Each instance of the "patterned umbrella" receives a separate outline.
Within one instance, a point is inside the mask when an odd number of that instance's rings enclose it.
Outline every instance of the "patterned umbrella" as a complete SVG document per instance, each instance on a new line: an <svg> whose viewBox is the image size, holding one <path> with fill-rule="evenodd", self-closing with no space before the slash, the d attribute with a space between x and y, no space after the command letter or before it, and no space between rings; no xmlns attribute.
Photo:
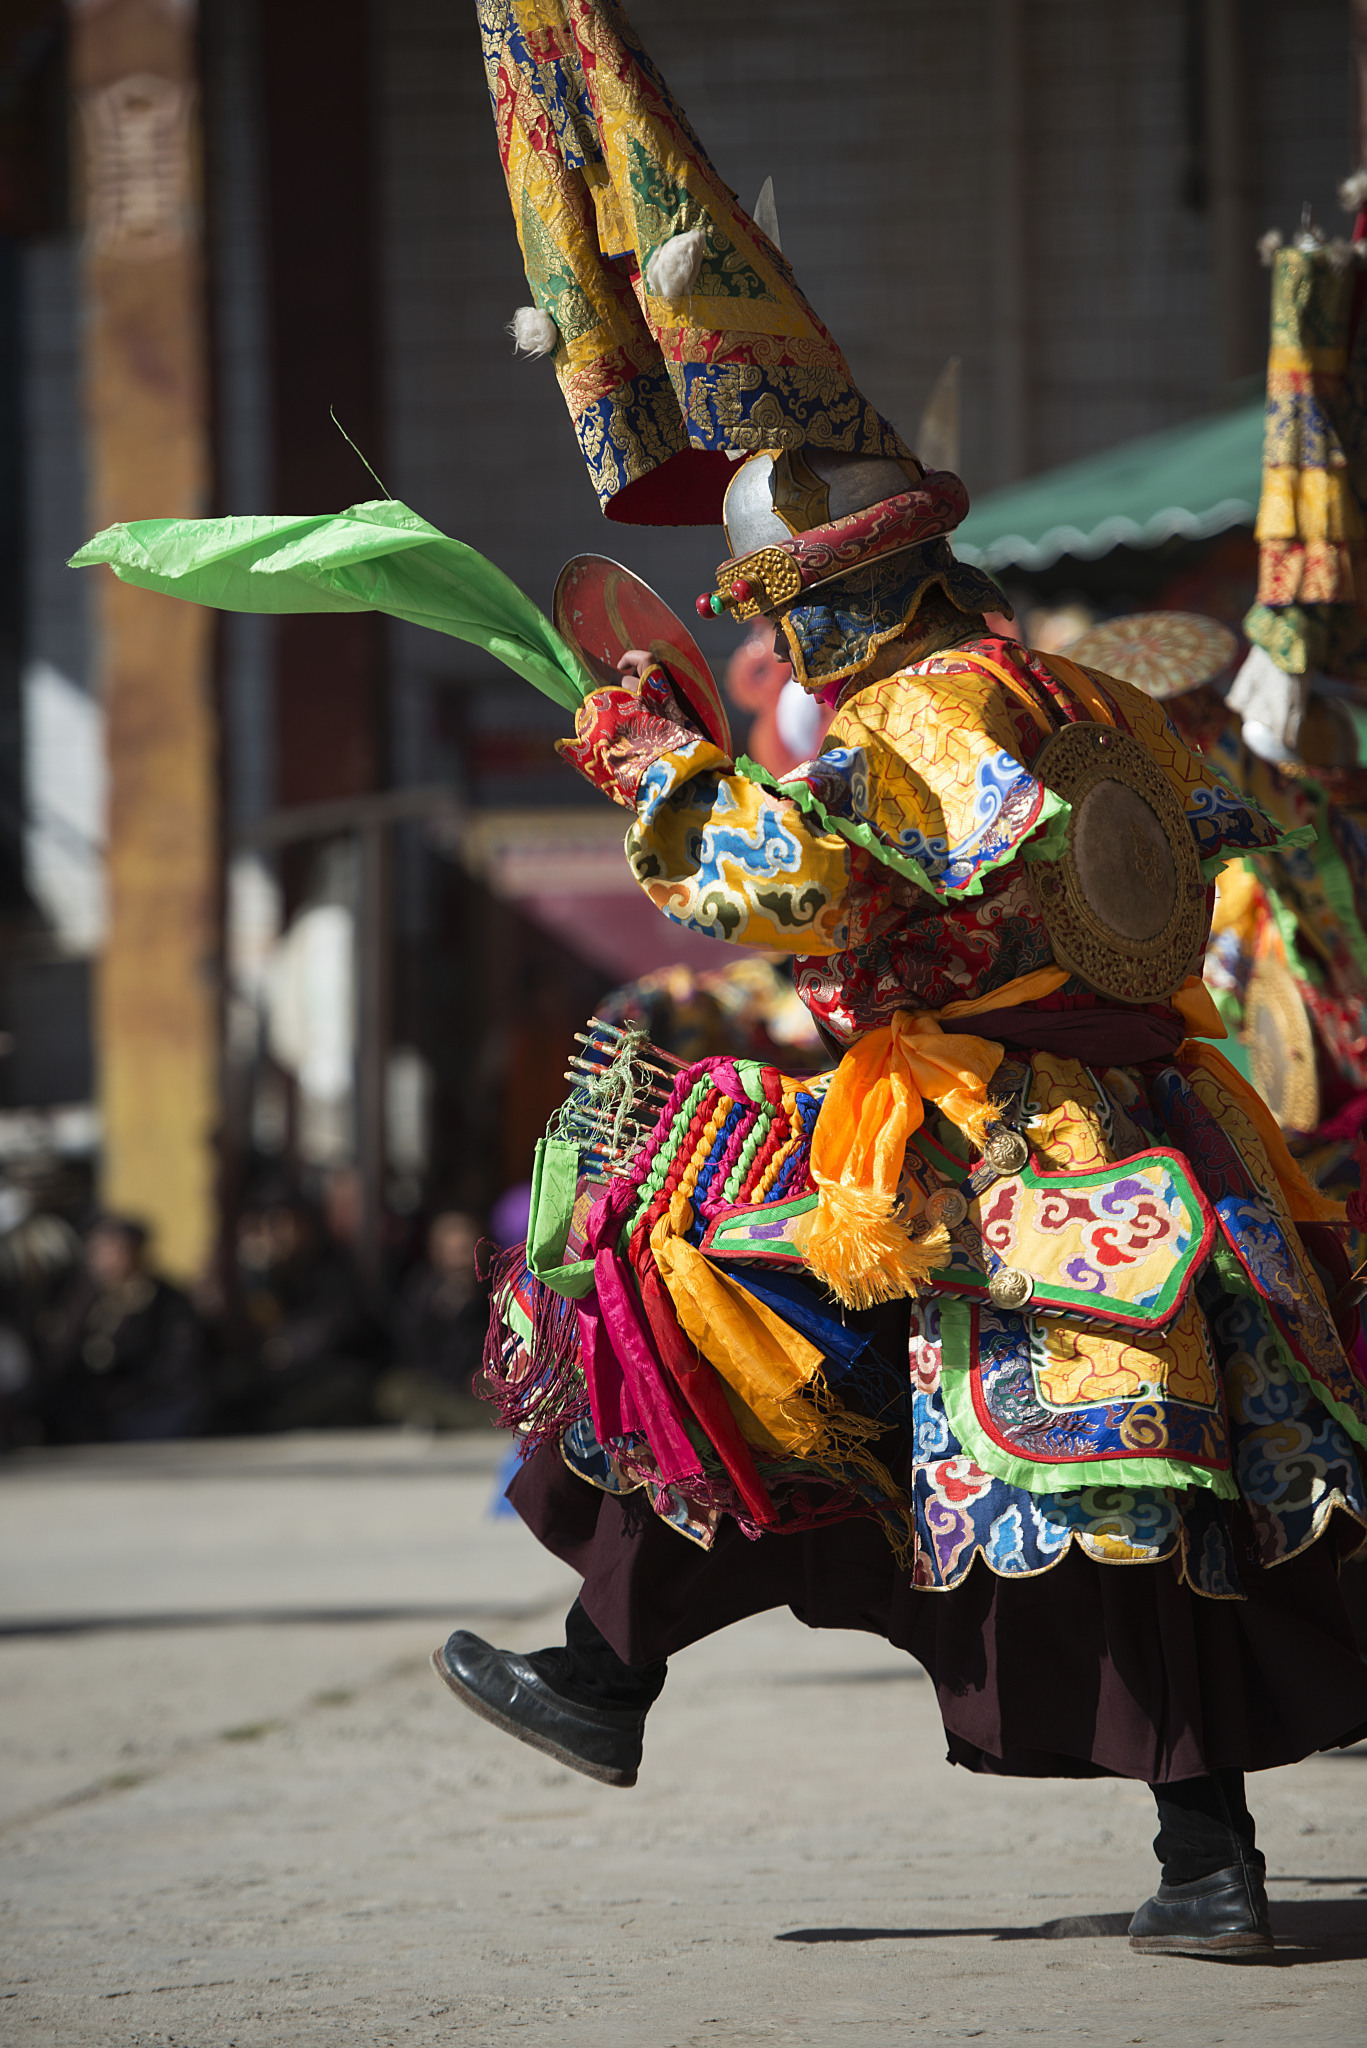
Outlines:
<svg viewBox="0 0 1367 2048"><path fill-rule="evenodd" d="M1065 650L1070 659L1132 684L1159 701L1178 696L1211 682L1233 662L1239 645L1235 633L1211 618L1192 613L1155 611L1116 618L1088 629Z"/></svg>

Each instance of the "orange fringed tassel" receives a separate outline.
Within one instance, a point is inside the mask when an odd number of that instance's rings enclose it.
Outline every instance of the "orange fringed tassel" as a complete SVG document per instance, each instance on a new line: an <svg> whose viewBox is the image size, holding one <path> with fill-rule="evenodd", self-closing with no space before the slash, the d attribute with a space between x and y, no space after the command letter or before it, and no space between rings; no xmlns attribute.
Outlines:
<svg viewBox="0 0 1367 2048"><path fill-rule="evenodd" d="M924 1101L929 1098L979 1148L997 1111L986 1089L1003 1056L1002 1045L966 1034L945 1035L933 1014L898 1012L888 1024L869 1033L848 1051L828 1088L813 1135L809 1165L820 1195L802 1251L809 1268L845 1305L860 1308L921 1290L948 1253L944 1233L914 1239L899 1211L898 1195L907 1141L924 1120Z"/></svg>
<svg viewBox="0 0 1367 2048"><path fill-rule="evenodd" d="M996 1100L985 1100L979 1103L958 1101L953 1105L942 1099L939 1106L977 1151L982 1151L991 1128L1002 1116L1002 1105Z"/></svg>
<svg viewBox="0 0 1367 2048"><path fill-rule="evenodd" d="M878 1189L833 1183L823 1186L801 1247L807 1268L846 1306L859 1311L898 1297L919 1294L935 1270L947 1262L950 1251L949 1233L942 1225L920 1238L912 1238L894 1197Z"/></svg>

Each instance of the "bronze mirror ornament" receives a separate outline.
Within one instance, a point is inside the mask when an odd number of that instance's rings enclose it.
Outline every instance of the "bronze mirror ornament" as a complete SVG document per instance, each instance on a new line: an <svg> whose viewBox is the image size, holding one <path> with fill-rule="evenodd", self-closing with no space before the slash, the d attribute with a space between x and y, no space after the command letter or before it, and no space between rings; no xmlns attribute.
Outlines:
<svg viewBox="0 0 1367 2048"><path fill-rule="evenodd" d="M1035 760L1031 773L1071 805L1064 852L1058 860L1026 863L1038 906L1057 960L1099 993L1123 1003L1144 1004L1167 999L1200 964L1207 935L1207 895L1194 838L1177 794L1147 750L1129 735L1099 723L1078 723L1054 735Z"/></svg>

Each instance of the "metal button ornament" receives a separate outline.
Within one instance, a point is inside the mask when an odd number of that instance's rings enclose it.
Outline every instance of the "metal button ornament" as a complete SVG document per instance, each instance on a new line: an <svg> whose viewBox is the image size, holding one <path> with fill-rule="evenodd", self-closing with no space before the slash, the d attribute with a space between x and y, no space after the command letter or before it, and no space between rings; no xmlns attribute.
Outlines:
<svg viewBox="0 0 1367 2048"><path fill-rule="evenodd" d="M932 1226L953 1229L963 1222L968 1212L968 1204L965 1198L958 1190L949 1188L936 1191L927 1198L924 1210L925 1217Z"/></svg>
<svg viewBox="0 0 1367 2048"><path fill-rule="evenodd" d="M1029 1150L1026 1140L1018 1133L1010 1130L997 1130L986 1139L983 1151L983 1161L999 1174L1010 1174L1019 1172L1028 1164Z"/></svg>
<svg viewBox="0 0 1367 2048"><path fill-rule="evenodd" d="M1029 1301L1033 1293L1033 1280L1031 1275L1022 1269L1002 1266L991 1277L988 1283L988 1295L996 1307L1010 1310L1019 1309Z"/></svg>

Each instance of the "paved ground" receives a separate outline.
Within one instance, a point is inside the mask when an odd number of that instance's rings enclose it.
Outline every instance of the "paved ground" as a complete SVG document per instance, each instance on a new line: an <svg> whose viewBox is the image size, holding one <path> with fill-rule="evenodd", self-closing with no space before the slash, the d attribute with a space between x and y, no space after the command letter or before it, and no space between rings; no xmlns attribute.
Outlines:
<svg viewBox="0 0 1367 2048"><path fill-rule="evenodd" d="M1152 1811L1142 1787L982 1782L946 1767L929 1684L872 1638L810 1634L784 1614L760 1618L680 1657L652 1720L642 1785L616 1793L550 1764L461 1711L426 1669L432 1642L463 1620L521 1648L551 1639L574 1584L512 1521L486 1517L498 1442L385 1436L82 1454L11 1462L0 1476L0 1724L4 1731L2 2043L47 2048L387 2048L387 2044L655 2048L796 2043L858 2048L950 2041L1364 2046L1367 2034L1367 1747L1254 1781L1283 1952L1275 1968L1241 1968L1132 1957L1121 1930L1152 1881Z"/></svg>

